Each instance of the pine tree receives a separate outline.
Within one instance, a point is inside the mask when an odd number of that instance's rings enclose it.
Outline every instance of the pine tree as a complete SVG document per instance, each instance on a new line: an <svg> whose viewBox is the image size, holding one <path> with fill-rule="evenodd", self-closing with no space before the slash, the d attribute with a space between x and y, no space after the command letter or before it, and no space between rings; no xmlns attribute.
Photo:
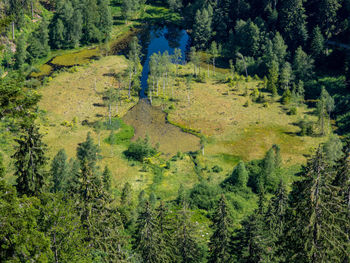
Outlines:
<svg viewBox="0 0 350 263"><path fill-rule="evenodd" d="M112 174L110 170L106 164L104 171L103 172L102 179L104 187L104 190L108 192L111 190L111 180Z"/></svg>
<svg viewBox="0 0 350 263"><path fill-rule="evenodd" d="M98 27L103 37L101 38L103 39L107 39L111 30L113 24L113 20L109 5L109 0L100 0L98 4L98 8L100 21L99 20Z"/></svg>
<svg viewBox="0 0 350 263"><path fill-rule="evenodd" d="M196 47L200 49L204 49L207 47L211 37L211 30L212 32L211 25L211 20L208 13L207 9L202 9L202 11L198 9L196 13L193 28L193 40Z"/></svg>
<svg viewBox="0 0 350 263"><path fill-rule="evenodd" d="M322 148L325 155L325 159L327 163L331 166L335 165L344 155L343 150L343 144L341 140L337 135L332 133L329 137L329 139L324 143Z"/></svg>
<svg viewBox="0 0 350 263"><path fill-rule="evenodd" d="M101 200L102 188L102 183L99 177L97 172L96 163L99 158L99 154L100 150L98 146L94 144L93 140L88 132L87 137L85 142L79 144L77 148L77 157L80 163L81 175L80 193L80 197L82 201L82 221L84 225L88 230L88 234L91 239L91 227L88 223L92 215L93 211L92 207Z"/></svg>
<svg viewBox="0 0 350 263"><path fill-rule="evenodd" d="M270 69L269 70L268 78L267 89L271 92L273 97L277 96L277 86L279 74L278 63L275 61L273 61Z"/></svg>
<svg viewBox="0 0 350 263"><path fill-rule="evenodd" d="M243 190L247 188L247 186L249 175L247 170L243 161L240 161L239 163L234 169L231 175L222 183L223 187L227 188L228 189L232 189Z"/></svg>
<svg viewBox="0 0 350 263"><path fill-rule="evenodd" d="M287 231L286 229L287 237L285 244L286 257L291 261L304 262L341 262L341 259L345 254L343 242L345 236L342 219L344 215L344 211L341 206L341 196L339 196L339 188L334 183L335 174L327 164L322 149L319 148L315 156L310 160L303 174L303 180L294 183L290 199L290 211L288 214Z"/></svg>
<svg viewBox="0 0 350 263"><path fill-rule="evenodd" d="M177 225L175 234L177 253L180 259L179 262L188 263L202 262L203 258L198 242L198 238L196 236L196 230L195 225L191 221L190 211L187 208L186 204L184 204L183 208L178 212L177 217Z"/></svg>
<svg viewBox="0 0 350 263"><path fill-rule="evenodd" d="M267 241L270 245L271 250L269 251L269 255L271 259L278 263L280 259L281 261L280 254L282 253L281 248L279 245L283 237L285 229L286 220L288 205L288 197L286 187L282 180L281 180L275 193L271 199L267 211L264 216L264 222L266 223L267 229L268 240Z"/></svg>
<svg viewBox="0 0 350 263"><path fill-rule="evenodd" d="M38 227L50 239L52 254L49 260L51 262L92 262L89 245L86 241L86 234L81 224L79 216L76 212L74 202L69 199L67 199L60 193L54 194L44 194L41 198L41 202Z"/></svg>
<svg viewBox="0 0 350 263"><path fill-rule="evenodd" d="M125 183L123 188L122 191L120 199L120 205L118 208L118 212L120 213L121 219L125 228L129 228L134 224L135 212L133 200L132 195L132 190L131 186L128 182L126 183Z"/></svg>
<svg viewBox="0 0 350 263"><path fill-rule="evenodd" d="M136 226L134 247L136 252L139 254L143 262L152 263L167 262L167 255L163 252L166 250L164 241L161 236L157 222L155 212L147 201L143 210L139 215L137 219Z"/></svg>
<svg viewBox="0 0 350 263"><path fill-rule="evenodd" d="M138 76L140 72L139 73L139 68L141 56L141 46L139 45L137 37L134 37L130 43L129 48L129 52L128 56L129 62L128 69L129 81L129 85L128 96L130 99L131 95L131 91L132 85L134 81Z"/></svg>
<svg viewBox="0 0 350 263"><path fill-rule="evenodd" d="M181 49L177 48L175 48L173 56L173 62L175 63L176 67L176 77L178 74L178 66L180 63L182 58L182 54Z"/></svg>
<svg viewBox="0 0 350 263"><path fill-rule="evenodd" d="M276 189L279 181L277 177L276 168L276 153L273 147L266 153L264 160L263 161L263 177L264 187L266 187L266 190L270 192L274 192Z"/></svg>
<svg viewBox="0 0 350 263"><path fill-rule="evenodd" d="M72 24L70 32L69 31L70 35L71 43L72 47L78 47L80 43L81 37L82 39L83 22L83 18L80 10L79 9L75 9L74 12Z"/></svg>
<svg viewBox="0 0 350 263"><path fill-rule="evenodd" d="M313 67L314 67L313 63L314 63L313 59L304 52L301 47L298 47L298 48L295 53L293 63L293 70L295 77L296 81L300 81L298 80L305 81L311 79L313 75Z"/></svg>
<svg viewBox="0 0 350 263"><path fill-rule="evenodd" d="M188 202L185 190L183 185L181 184L178 190L178 195L176 201L176 203L182 207L185 203L189 203Z"/></svg>
<svg viewBox="0 0 350 263"><path fill-rule="evenodd" d="M285 43L283 38L278 31L272 41L273 47L273 51L276 56L280 68L285 63L285 59L287 54L287 50L288 46Z"/></svg>
<svg viewBox="0 0 350 263"><path fill-rule="evenodd" d="M306 25L306 19L305 10L303 6L303 0L286 0L281 2L280 6L279 17L280 32L282 32L284 37L287 41L288 46L294 50L297 46L304 46L308 36Z"/></svg>
<svg viewBox="0 0 350 263"><path fill-rule="evenodd" d="M82 13L83 21L83 34L82 41L85 43L93 43L101 41L103 37L101 32L98 28L98 25L100 21L100 15L98 11L97 0L84 0L83 5Z"/></svg>
<svg viewBox="0 0 350 263"><path fill-rule="evenodd" d="M0 181L3 177L4 179L5 173L6 175L6 170L5 166L3 162L3 155L0 151Z"/></svg>
<svg viewBox="0 0 350 263"><path fill-rule="evenodd" d="M213 235L211 236L209 245L210 251L210 255L208 261L210 263L226 263L231 261L230 241L231 237L231 233L230 228L231 222L230 215L228 210L226 198L222 195L219 201L213 220L213 225L211 226L213 230Z"/></svg>
<svg viewBox="0 0 350 263"><path fill-rule="evenodd" d="M66 182L64 186L64 192L73 197L79 194L80 190L81 181L80 172L80 164L78 160L74 159L70 159L68 163L68 167L67 176Z"/></svg>
<svg viewBox="0 0 350 263"><path fill-rule="evenodd" d="M65 184L66 179L68 171L67 158L67 157L66 153L64 149L61 149L56 155L52 161L51 166L51 170L50 170L52 178L53 184L51 188L52 192L56 193L57 192L62 191Z"/></svg>
<svg viewBox="0 0 350 263"><path fill-rule="evenodd" d="M211 44L210 51L210 53L212 60L214 74L215 76L215 63L216 59L219 55L219 54L216 42L214 40Z"/></svg>
<svg viewBox="0 0 350 263"><path fill-rule="evenodd" d="M328 39L332 37L336 30L337 15L337 11L341 8L341 1L337 0L319 0L319 4L318 7L319 9L317 15L318 19L318 23L321 27L322 31L326 37Z"/></svg>
<svg viewBox="0 0 350 263"><path fill-rule="evenodd" d="M52 23L51 36L50 38L52 47L55 48L59 49L63 47L65 39L65 27L61 19L58 18L55 22Z"/></svg>
<svg viewBox="0 0 350 263"><path fill-rule="evenodd" d="M122 13L125 20L125 24L127 24L127 21L132 17L133 13L133 1L131 0L123 0L122 3Z"/></svg>
<svg viewBox="0 0 350 263"><path fill-rule="evenodd" d="M334 99L332 98L324 87L322 87L321 95L320 96L316 106L317 110L318 118L321 134L324 135L326 134L329 126L329 122L330 114L334 109Z"/></svg>
<svg viewBox="0 0 350 263"><path fill-rule="evenodd" d="M314 28L312 35L311 41L311 45L310 50L311 48L311 53L314 59L319 59L321 55L322 55L324 51L325 41L323 36L319 27L318 26Z"/></svg>
<svg viewBox="0 0 350 263"><path fill-rule="evenodd" d="M47 56L50 51L49 40L49 35L48 24L47 19L43 18L37 30L34 32L32 34L29 38L28 42L29 42L27 50L28 52L30 62L32 62L37 58L41 58Z"/></svg>
<svg viewBox="0 0 350 263"><path fill-rule="evenodd" d="M21 195L34 196L38 196L43 190L45 183L46 172L43 169L45 165L47 160L45 156L46 145L42 141L42 136L39 132L38 127L33 123L22 125L21 130L22 134L21 134L20 138L15 140L18 145L15 154L11 157L15 159L15 164L16 172L15 170L17 192Z"/></svg>
<svg viewBox="0 0 350 263"><path fill-rule="evenodd" d="M21 34L18 38L16 43L15 62L15 68L17 69L21 69L24 65L27 56L26 38L24 34Z"/></svg>
<svg viewBox="0 0 350 263"><path fill-rule="evenodd" d="M290 88L290 84L292 79L292 68L290 64L291 63L285 62L282 67L280 75L280 85L283 90L286 90Z"/></svg>

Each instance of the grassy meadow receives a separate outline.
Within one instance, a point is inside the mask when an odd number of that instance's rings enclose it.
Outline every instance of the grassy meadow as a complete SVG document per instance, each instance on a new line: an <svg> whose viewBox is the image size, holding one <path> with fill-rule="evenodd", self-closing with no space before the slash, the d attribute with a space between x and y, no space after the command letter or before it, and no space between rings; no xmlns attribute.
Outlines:
<svg viewBox="0 0 350 263"><path fill-rule="evenodd" d="M280 145L284 164L291 174L302 164L324 138L297 135L300 129L295 123L306 115L310 120L317 121L310 108L299 107L296 115L289 115L285 106L280 103L278 98L270 99L268 105L250 102L248 107L244 104L251 99L245 95L256 87L261 87L261 81L251 79L247 81L242 78L234 87L230 87L223 81L229 74L222 69L214 76L212 70L204 82L192 81L189 89L183 79L193 71L191 64L181 66L178 78L170 78L165 95L160 88L159 96L153 99L153 107L148 106L147 112L140 116L133 112L143 103L137 105L138 97L134 95L131 100L127 99L127 86L124 82L120 91L121 103L118 107L118 114L113 108L113 115L136 127L134 140L138 137L150 136L152 144L160 143L160 151L164 153L148 159L143 163L127 160L123 154L127 148L128 142L112 144L107 142L111 132L105 129L98 135L91 126L82 123L93 123L98 120L108 121L108 108L103 99L103 92L110 87L118 87L118 83L109 73L120 73L126 69L127 61L123 56L108 56L82 66L72 68L57 74L40 92L43 97L39 105L43 111L42 118L43 130L46 131L45 142L50 146L50 157L54 156L60 148L64 148L69 157L74 157L78 143L84 141L88 132L92 134L96 143L100 140L102 159L99 166L107 165L112 169L114 185L119 192L125 182L131 183L136 192L140 189L145 189L149 192L153 191L160 197L167 199L175 198L181 183L187 190L199 182L200 178L210 178L211 182L218 183L223 180L239 160L247 161L263 157L266 151L274 144ZM188 127L206 137L204 155L199 154L195 162L191 155L176 152L195 151L200 149L199 138L191 134L181 132L179 128L165 122L165 115L162 110L168 114L168 120L183 129ZM150 129L137 125L137 119L152 124ZM156 174L157 167L165 168L161 174ZM285 180L290 183L292 179L287 172ZM217 164L222 170L214 172L212 171ZM122 133L124 128L121 128L114 133ZM140 108L138 114L142 114L145 108ZM194 145L187 149L189 143ZM196 169L199 164L202 170ZM163 133L163 127L167 127ZM248 210L253 208L249 205Z"/></svg>

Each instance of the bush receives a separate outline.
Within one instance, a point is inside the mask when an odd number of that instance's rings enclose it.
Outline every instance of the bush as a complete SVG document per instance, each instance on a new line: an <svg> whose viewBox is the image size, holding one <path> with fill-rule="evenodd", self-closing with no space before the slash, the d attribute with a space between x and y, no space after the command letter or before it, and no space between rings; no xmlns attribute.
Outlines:
<svg viewBox="0 0 350 263"><path fill-rule="evenodd" d="M191 189L189 197L190 197L190 199L191 205L200 209L203 209L207 211L213 210L215 207L220 193L220 189L217 186L209 184L209 183L203 180L198 184L196 185Z"/></svg>
<svg viewBox="0 0 350 263"><path fill-rule="evenodd" d="M112 129L110 134L105 140L105 142L111 145L125 143L129 142L134 135L134 128L131 126L126 125L125 123L121 121L120 124L121 126L119 132L115 133L113 129Z"/></svg>
<svg viewBox="0 0 350 263"><path fill-rule="evenodd" d="M196 82L205 83L206 83L206 74L204 73L202 73L198 75L196 80L198 81Z"/></svg>
<svg viewBox="0 0 350 263"><path fill-rule="evenodd" d="M124 153L127 158L142 162L145 158L153 156L157 153L157 150L150 145L148 136L144 139L138 138L136 142L132 142Z"/></svg>
<svg viewBox="0 0 350 263"><path fill-rule="evenodd" d="M216 165L214 165L211 170L213 171L211 172L218 173L223 171L223 170L220 166Z"/></svg>
<svg viewBox="0 0 350 263"><path fill-rule="evenodd" d="M285 105L289 104L291 99L291 93L289 89L287 89L283 94L281 100L282 104Z"/></svg>
<svg viewBox="0 0 350 263"><path fill-rule="evenodd" d="M302 136L312 136L314 132L313 131L313 124L312 122L307 120L308 119L305 119L301 120L298 124L298 125L300 128L301 129L300 134Z"/></svg>
<svg viewBox="0 0 350 263"><path fill-rule="evenodd" d="M242 106L246 107L249 107L249 100L247 100L245 104Z"/></svg>
<svg viewBox="0 0 350 263"><path fill-rule="evenodd" d="M289 115L296 115L297 113L297 108L296 107L292 107L289 112Z"/></svg>

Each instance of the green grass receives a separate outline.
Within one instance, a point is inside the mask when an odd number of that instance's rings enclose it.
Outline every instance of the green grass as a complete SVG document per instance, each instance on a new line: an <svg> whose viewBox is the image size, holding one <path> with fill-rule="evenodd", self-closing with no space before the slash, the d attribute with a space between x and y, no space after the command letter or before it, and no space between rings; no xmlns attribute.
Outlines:
<svg viewBox="0 0 350 263"><path fill-rule="evenodd" d="M118 120L120 121L120 127L118 131L116 132L112 130L110 134L104 141L109 144L111 145L122 144L128 144L133 137L134 135L134 129L132 126L126 125L122 120Z"/></svg>

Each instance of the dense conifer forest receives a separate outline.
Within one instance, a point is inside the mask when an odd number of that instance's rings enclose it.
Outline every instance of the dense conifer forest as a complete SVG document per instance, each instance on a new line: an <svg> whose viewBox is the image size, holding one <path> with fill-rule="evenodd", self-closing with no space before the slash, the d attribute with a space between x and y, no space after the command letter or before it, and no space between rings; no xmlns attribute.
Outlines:
<svg viewBox="0 0 350 263"><path fill-rule="evenodd" d="M282 262L350 262L350 0L16 0L1 0L0 5L0 262L89 262L93 263L122 262L166 263L175 262L241 263ZM163 41L154 28L161 28L169 47L166 51L152 51L152 39Z"/></svg>

